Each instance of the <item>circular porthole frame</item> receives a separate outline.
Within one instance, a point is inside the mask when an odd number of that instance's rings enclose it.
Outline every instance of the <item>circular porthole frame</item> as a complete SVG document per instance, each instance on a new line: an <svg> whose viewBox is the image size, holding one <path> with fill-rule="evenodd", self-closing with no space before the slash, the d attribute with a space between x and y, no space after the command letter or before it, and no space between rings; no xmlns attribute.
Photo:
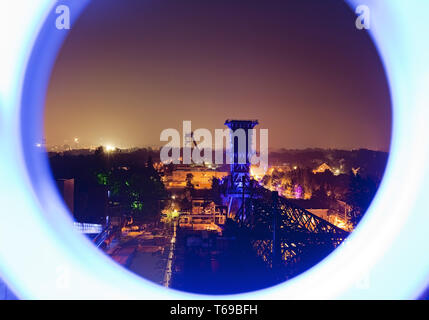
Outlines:
<svg viewBox="0 0 429 320"><path fill-rule="evenodd" d="M429 189L429 172L428 167L429 145L421 139L428 136L429 96L425 87L429 81L429 65L426 60L429 49L429 41L424 38L429 25L424 16L429 6L415 1L390 0L383 3L378 0L348 0L352 8L365 3L371 9L371 33L384 63L392 95L393 111L393 131L390 157L382 184L365 217L346 242L313 268L291 280L270 288L238 295L220 296L196 295L163 288L139 277L122 268L92 246L88 240L74 232L71 218L59 197L53 183L46 157L36 145L42 141L43 105L50 74L57 53L68 31L55 29L55 7L63 3L69 6L74 21L90 0L57 1L53 0L24 0L17 3L0 4L0 11L10 17L0 20L0 39L9 43L0 53L0 122L0 199L1 207L0 240L0 274L21 299L181 299L185 298L212 299L221 298L265 299L392 298L416 298L427 285L429 278L429 243L425 237L425 226L429 221L427 214L429 206L424 200L424 191Z"/></svg>

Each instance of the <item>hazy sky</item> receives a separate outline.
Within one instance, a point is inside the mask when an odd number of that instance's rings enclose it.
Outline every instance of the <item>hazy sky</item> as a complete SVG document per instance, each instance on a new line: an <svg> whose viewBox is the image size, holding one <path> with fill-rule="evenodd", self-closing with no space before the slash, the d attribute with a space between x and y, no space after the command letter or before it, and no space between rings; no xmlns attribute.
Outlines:
<svg viewBox="0 0 429 320"><path fill-rule="evenodd" d="M82 143L128 146L162 145L158 138L164 128L181 128L182 120L191 120L194 129L201 127L210 129L223 128L226 118L259 119L259 128L269 128L269 148L301 148L312 147L335 148L365 148L388 150L390 139L391 115L389 94L384 71L376 50L368 34L356 29L354 12L341 0L93 0L90 5L70 31L57 60L47 95L45 125L48 145L60 144L78 137Z"/></svg>

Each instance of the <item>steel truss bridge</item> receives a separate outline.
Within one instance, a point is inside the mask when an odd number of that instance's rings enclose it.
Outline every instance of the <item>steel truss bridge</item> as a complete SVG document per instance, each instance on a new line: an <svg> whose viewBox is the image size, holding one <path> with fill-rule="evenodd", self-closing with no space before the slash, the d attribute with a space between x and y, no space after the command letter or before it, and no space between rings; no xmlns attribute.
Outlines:
<svg viewBox="0 0 429 320"><path fill-rule="evenodd" d="M238 234L250 241L256 252L278 276L281 280L285 280L306 270L324 258L331 252L350 234L304 209L300 208L276 193L272 193L271 199L250 197L245 200L244 205L235 216Z"/></svg>

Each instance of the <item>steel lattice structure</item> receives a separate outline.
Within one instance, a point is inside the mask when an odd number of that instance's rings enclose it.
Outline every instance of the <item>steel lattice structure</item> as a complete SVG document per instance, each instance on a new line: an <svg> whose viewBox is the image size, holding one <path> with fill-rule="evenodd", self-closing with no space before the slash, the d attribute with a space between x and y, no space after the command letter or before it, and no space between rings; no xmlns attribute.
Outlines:
<svg viewBox="0 0 429 320"><path fill-rule="evenodd" d="M300 208L286 199L274 194L271 200L250 197L246 200L245 213L239 212L235 218L242 235L248 237L257 253L271 267L285 272L280 272L282 278L287 278L305 270L322 259L333 250L347 237L349 233L335 226L304 209Z"/></svg>

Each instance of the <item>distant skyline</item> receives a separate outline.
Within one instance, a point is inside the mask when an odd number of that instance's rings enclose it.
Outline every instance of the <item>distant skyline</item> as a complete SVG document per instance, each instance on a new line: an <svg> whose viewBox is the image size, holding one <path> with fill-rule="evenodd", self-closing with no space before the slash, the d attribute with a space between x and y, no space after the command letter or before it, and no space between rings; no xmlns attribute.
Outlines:
<svg viewBox="0 0 429 320"><path fill-rule="evenodd" d="M191 120L194 129L205 128L212 130L223 127L227 118L258 119L260 124L257 128L269 128L269 149L335 148L348 150L361 148L388 151L391 131L391 106L386 77L379 56L367 32L356 29L354 12L341 0L247 0L93 0L70 31L56 62L47 94L45 124L47 145L74 144L75 137L84 145L109 145L123 147L162 146L159 137L162 130L169 128L181 130L182 120Z"/></svg>

